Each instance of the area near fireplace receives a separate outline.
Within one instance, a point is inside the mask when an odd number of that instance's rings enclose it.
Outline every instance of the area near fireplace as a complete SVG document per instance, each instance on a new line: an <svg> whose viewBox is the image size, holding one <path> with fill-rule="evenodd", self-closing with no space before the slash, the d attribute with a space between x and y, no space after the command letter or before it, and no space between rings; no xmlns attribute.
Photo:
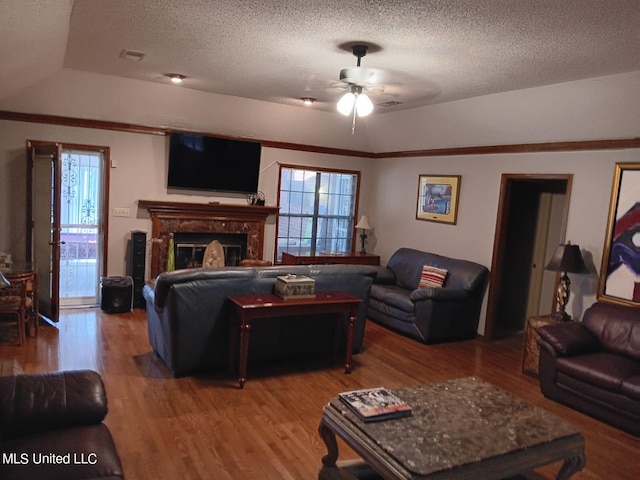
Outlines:
<svg viewBox="0 0 640 480"><path fill-rule="evenodd" d="M138 207L149 211L152 221L152 244L150 270L150 277L154 278L160 273L166 270L169 241L171 235L192 233L217 235L237 235L246 236L244 251L238 255L248 259L261 259L263 252L265 223L268 216L278 213L278 207L235 204L221 204L217 203L207 204L138 200ZM237 245L236 241L232 242Z"/></svg>

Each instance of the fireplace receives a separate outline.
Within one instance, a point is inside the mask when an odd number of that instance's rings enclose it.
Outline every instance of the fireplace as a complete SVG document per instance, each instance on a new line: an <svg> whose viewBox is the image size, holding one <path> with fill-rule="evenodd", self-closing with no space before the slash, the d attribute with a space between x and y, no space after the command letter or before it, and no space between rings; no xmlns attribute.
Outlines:
<svg viewBox="0 0 640 480"><path fill-rule="evenodd" d="M278 211L278 207L238 204L221 204L217 203L205 204L138 200L139 208L149 210L152 222L152 243L150 269L150 277L154 278L166 270L169 241L171 235L186 233L211 234L237 234L245 236L244 251L240 253L241 258L254 259L263 259L264 233L266 219L271 215L275 215Z"/></svg>
<svg viewBox="0 0 640 480"><path fill-rule="evenodd" d="M175 264L175 269L192 268L201 267L204 253L209 243L215 240L220 242L224 252L225 266L238 266L239 262L246 257L247 234L233 233L195 232L176 232L173 234L174 242Z"/></svg>

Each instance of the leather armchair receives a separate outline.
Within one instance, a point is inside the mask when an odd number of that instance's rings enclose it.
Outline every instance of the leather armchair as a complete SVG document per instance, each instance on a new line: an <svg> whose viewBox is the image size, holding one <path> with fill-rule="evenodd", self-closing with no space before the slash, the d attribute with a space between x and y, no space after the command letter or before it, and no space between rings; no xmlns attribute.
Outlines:
<svg viewBox="0 0 640 480"><path fill-rule="evenodd" d="M39 374L25 374L0 377L0 431L3 460L0 464L0 479L41 479L45 480L100 479L124 479L122 467L110 432L102 422L107 413L107 398L101 377L95 371L70 371Z"/></svg>
<svg viewBox="0 0 640 480"><path fill-rule="evenodd" d="M640 308L601 302L597 302L585 311L582 322L569 322L543 326L537 329L540 336L539 377L541 391L545 397L564 404L634 435L640 436Z"/></svg>

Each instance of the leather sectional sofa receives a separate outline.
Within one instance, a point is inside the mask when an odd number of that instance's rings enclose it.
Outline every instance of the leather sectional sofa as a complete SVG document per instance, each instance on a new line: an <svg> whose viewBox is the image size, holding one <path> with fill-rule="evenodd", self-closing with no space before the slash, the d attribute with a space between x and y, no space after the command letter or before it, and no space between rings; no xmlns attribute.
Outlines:
<svg viewBox="0 0 640 480"><path fill-rule="evenodd" d="M228 361L230 320L228 296L273 293L277 276L291 274L308 276L314 279L316 292L339 291L349 293L361 299L353 340L353 353L359 353L362 349L370 289L377 270L372 266L350 265L311 265L307 266L286 266L199 268L162 273L156 278L155 287L147 284L143 290L146 306L149 341L155 354L161 358L174 376L178 377L201 371L212 371L227 367ZM334 317L325 316L306 319L286 317L257 322L252 325L249 365L258 362L317 356L334 352ZM345 313L344 330L345 336L348 322Z"/></svg>
<svg viewBox="0 0 640 480"><path fill-rule="evenodd" d="M7 480L12 479L66 480L117 479L124 478L122 466L109 430L102 422L107 413L107 399L103 383L98 373L87 371L52 372L41 374L23 374L0 377L0 447L3 457L0 467L0 478Z"/></svg>
<svg viewBox="0 0 640 480"><path fill-rule="evenodd" d="M582 322L569 322L543 326L537 329L540 336L539 377L541 390L544 396L587 414L636 436L640 436L640 308L609 303L597 302L585 311Z"/></svg>
<svg viewBox="0 0 640 480"><path fill-rule="evenodd" d="M481 307L488 280L488 268L470 261L452 258L408 248L400 248L390 258L386 267L379 267L379 271L371 291L368 314L370 319L400 333L428 344L449 341L476 338ZM442 287L433 287L419 288L424 265L446 271Z"/></svg>

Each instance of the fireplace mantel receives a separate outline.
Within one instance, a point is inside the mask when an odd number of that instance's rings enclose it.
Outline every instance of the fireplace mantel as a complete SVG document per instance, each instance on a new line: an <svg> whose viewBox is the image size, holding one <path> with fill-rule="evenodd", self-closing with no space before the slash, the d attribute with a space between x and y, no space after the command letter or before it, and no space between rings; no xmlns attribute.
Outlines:
<svg viewBox="0 0 640 480"><path fill-rule="evenodd" d="M152 251L150 269L151 278L155 278L160 273L166 270L167 257L169 240L171 234L178 232L242 233L247 235L246 259L261 259L263 251L265 222L268 216L278 213L278 207L214 203L205 204L144 200L138 200L138 207L149 211L152 221Z"/></svg>

